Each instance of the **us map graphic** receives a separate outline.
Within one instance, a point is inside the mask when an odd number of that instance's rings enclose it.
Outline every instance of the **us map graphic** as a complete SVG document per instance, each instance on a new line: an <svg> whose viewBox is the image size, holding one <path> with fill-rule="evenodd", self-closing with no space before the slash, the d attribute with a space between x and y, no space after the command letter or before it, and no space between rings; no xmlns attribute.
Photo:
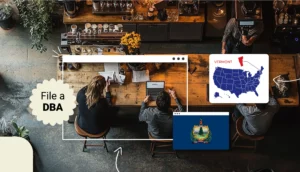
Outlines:
<svg viewBox="0 0 300 172"><path fill-rule="evenodd" d="M268 94L266 97L265 92L268 92L268 80L264 80L268 75L268 70L264 69L268 67L268 60L266 65L263 60L267 58L260 57L259 60L254 55L250 55L251 57L246 58L242 55L239 56L233 55L235 57L229 57L229 59L227 54L227 58L221 58L210 59L210 75L212 75L210 78L210 103L216 103L221 100L224 103L251 103L262 102L261 97L265 99L263 102L268 101ZM255 64L262 60L262 63L259 65ZM213 66L211 69L211 62L215 64ZM262 81L262 75L264 79Z"/></svg>
<svg viewBox="0 0 300 172"><path fill-rule="evenodd" d="M258 96L256 89L260 82L259 80L264 68L261 65L261 69L257 71L257 73L253 76L251 76L251 73L247 71L244 71L240 69L228 69L220 67L217 67L213 75L214 83L217 87L223 90L227 90L239 97L240 94L245 93L252 91ZM243 66L243 60L242 62L243 57L239 57L239 61L241 66ZM216 98L219 94L217 91L215 95Z"/></svg>

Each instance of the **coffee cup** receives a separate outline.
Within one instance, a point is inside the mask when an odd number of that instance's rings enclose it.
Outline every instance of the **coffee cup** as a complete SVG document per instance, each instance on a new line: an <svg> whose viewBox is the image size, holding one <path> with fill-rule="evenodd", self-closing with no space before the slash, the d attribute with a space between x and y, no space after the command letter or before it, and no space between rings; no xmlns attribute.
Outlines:
<svg viewBox="0 0 300 172"><path fill-rule="evenodd" d="M89 35L91 35L92 31L91 29L86 29L88 30L84 30L85 33Z"/></svg>
<svg viewBox="0 0 300 172"><path fill-rule="evenodd" d="M103 32L108 32L109 31L109 27L108 24L104 24L103 27Z"/></svg>
<svg viewBox="0 0 300 172"><path fill-rule="evenodd" d="M121 24L116 25L118 26L119 30L119 32L123 32L123 25Z"/></svg>
<svg viewBox="0 0 300 172"><path fill-rule="evenodd" d="M92 26L91 26L93 30L93 34L96 35L97 34L97 30L98 26L96 24L92 24Z"/></svg>
<svg viewBox="0 0 300 172"><path fill-rule="evenodd" d="M114 24L109 24L109 25L108 29L109 27L109 32L113 32L114 30Z"/></svg>
<svg viewBox="0 0 300 172"><path fill-rule="evenodd" d="M101 34L103 26L102 24L98 24L98 34Z"/></svg>
<svg viewBox="0 0 300 172"><path fill-rule="evenodd" d="M76 34L77 30L77 25L73 24L72 26L71 24L71 30L72 34Z"/></svg>
<svg viewBox="0 0 300 172"><path fill-rule="evenodd" d="M85 26L85 32L87 33L91 33L90 28L91 28L91 24L90 23L86 23Z"/></svg>
<svg viewBox="0 0 300 172"><path fill-rule="evenodd" d="M119 32L119 28L118 25L114 25L114 30L112 31L116 32Z"/></svg>

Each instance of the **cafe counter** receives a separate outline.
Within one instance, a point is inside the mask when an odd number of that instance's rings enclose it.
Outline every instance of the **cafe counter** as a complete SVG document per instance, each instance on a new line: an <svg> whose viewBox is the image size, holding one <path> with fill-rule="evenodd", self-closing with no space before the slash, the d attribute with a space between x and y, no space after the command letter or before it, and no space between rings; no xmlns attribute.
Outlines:
<svg viewBox="0 0 300 172"><path fill-rule="evenodd" d="M65 13L63 21L67 28L66 32L70 32L70 25L74 24L79 25L84 29L84 23L99 24L123 24L123 32L130 32L134 31L142 35L142 41L147 42L157 42L180 41L194 41L198 42L202 41L203 35L203 31L205 20L205 15L204 8L200 8L199 15L195 16L178 16L178 21L172 20L161 21L156 17L152 20L148 20L146 16L147 14L147 9L137 6L136 9L136 15L144 15L143 20L134 19L130 16L124 15L96 15L92 13L92 6L85 6L77 16L73 18L68 17ZM173 11L175 12L179 9L167 9L167 11L171 12ZM127 19L132 18L129 20Z"/></svg>

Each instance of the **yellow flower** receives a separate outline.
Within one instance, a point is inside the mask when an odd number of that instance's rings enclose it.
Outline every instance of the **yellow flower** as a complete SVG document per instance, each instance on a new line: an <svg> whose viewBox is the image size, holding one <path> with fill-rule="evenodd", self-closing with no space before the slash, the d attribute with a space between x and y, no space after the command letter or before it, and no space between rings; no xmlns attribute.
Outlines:
<svg viewBox="0 0 300 172"><path fill-rule="evenodd" d="M140 48L140 43L141 39L140 34L133 32L129 33L127 33L121 38L120 42L122 45L126 45L128 48L129 53L131 53L135 51L133 50Z"/></svg>

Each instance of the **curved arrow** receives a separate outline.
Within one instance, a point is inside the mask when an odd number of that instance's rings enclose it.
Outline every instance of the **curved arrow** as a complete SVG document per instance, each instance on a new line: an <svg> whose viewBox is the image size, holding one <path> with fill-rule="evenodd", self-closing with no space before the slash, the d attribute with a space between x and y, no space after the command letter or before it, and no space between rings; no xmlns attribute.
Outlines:
<svg viewBox="0 0 300 172"><path fill-rule="evenodd" d="M113 152L117 152L117 154L115 164L117 171L118 172L119 172L119 170L117 164L117 163L119 152L122 156L122 147L120 147Z"/></svg>

